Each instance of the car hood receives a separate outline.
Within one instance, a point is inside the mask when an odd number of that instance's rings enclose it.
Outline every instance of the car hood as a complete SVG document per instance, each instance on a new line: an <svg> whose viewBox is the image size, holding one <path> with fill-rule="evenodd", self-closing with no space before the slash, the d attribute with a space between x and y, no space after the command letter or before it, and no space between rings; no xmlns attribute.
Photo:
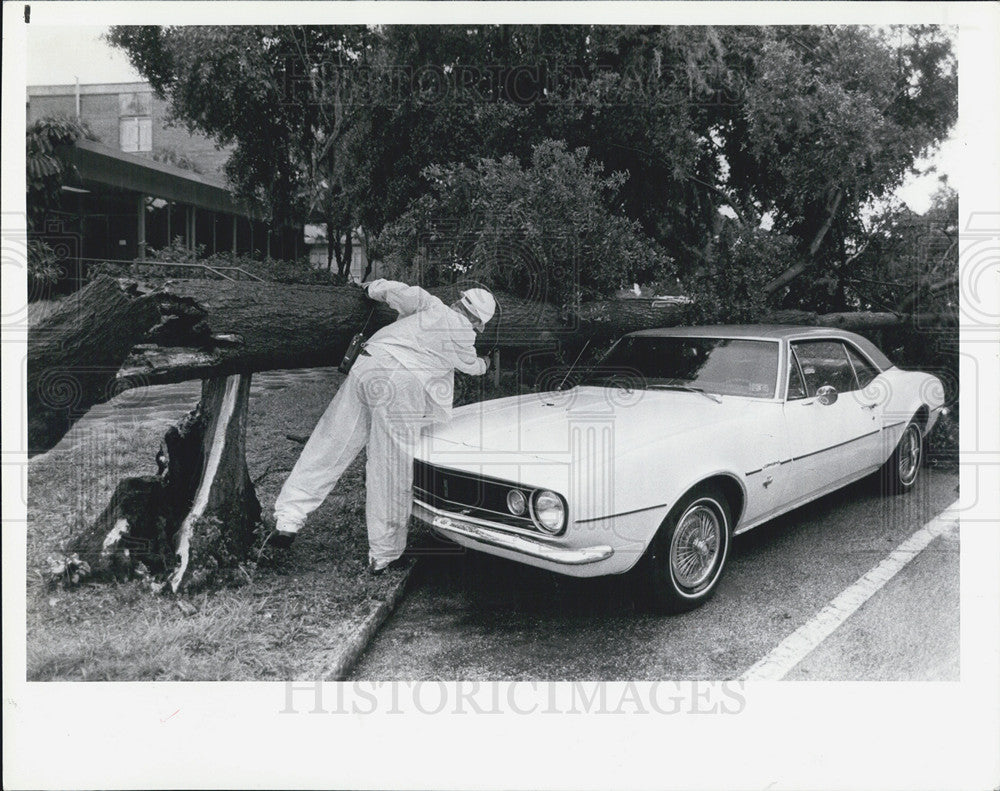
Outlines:
<svg viewBox="0 0 1000 791"><path fill-rule="evenodd" d="M599 445L615 457L635 454L645 447L685 433L696 432L702 437L709 428L721 428L740 418L748 407L748 399L722 397L720 403L697 393L661 390L626 390L585 386L566 391L528 394L472 404L455 409L450 423L437 426L427 435L428 442L420 454L425 460L462 468L462 456L474 453L466 460L482 471L484 464L536 460L565 463L593 458ZM443 461L448 456L456 456L450 463Z"/></svg>

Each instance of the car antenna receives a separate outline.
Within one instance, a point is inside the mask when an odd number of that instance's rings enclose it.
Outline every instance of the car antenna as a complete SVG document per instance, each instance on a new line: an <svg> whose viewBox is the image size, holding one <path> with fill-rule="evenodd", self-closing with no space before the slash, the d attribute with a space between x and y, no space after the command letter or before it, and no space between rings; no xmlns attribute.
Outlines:
<svg viewBox="0 0 1000 791"><path fill-rule="evenodd" d="M571 373L576 366L590 342L589 338L584 345L571 366L566 373L559 385L558 390L562 390L563 386Z"/></svg>

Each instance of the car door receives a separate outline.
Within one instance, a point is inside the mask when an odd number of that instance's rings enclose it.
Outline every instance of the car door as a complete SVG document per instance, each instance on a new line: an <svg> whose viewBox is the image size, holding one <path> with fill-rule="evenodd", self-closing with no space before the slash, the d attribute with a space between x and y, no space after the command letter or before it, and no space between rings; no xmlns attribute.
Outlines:
<svg viewBox="0 0 1000 791"><path fill-rule="evenodd" d="M839 339L794 341L790 345L788 380L784 409L789 448L789 501L807 498L823 490L832 490L870 467L878 441L879 425L878 410L866 403L845 344ZM827 404L817 393L824 387L833 387L837 397Z"/></svg>

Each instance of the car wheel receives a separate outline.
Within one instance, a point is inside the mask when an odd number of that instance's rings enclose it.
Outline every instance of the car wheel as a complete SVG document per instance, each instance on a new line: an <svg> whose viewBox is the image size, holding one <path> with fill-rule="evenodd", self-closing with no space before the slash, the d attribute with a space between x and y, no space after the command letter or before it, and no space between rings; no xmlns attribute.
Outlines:
<svg viewBox="0 0 1000 791"><path fill-rule="evenodd" d="M701 605L714 593L726 562L730 541L730 510L726 498L716 486L705 485L697 487L687 494L670 512L654 538L648 555L645 574L650 604L658 611L672 613L684 612Z"/></svg>
<svg viewBox="0 0 1000 791"><path fill-rule="evenodd" d="M906 427L899 442L882 469L881 476L884 491L889 494L897 494L907 492L913 489L917 481L923 458L923 438L919 426L915 421L911 421Z"/></svg>

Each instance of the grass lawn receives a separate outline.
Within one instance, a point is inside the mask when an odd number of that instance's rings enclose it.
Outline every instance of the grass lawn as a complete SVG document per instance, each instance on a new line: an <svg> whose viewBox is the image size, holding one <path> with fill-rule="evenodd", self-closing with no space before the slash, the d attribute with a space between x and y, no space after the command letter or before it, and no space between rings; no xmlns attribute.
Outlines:
<svg viewBox="0 0 1000 791"><path fill-rule="evenodd" d="M76 589L50 589L41 581L47 555L58 549L80 523L92 521L102 511L120 477L155 472L154 455L170 418L116 419L114 401L101 416L85 418L55 449L30 461L28 477L27 679L31 680L258 680L320 677L325 660L397 581L399 572L373 577L366 572L367 545L364 521L364 453L359 456L322 507L314 513L292 548L270 563L248 564L233 584L177 597L153 594L146 582L84 584ZM322 382L310 376L281 390L256 392L251 399L248 435L248 464L266 514L270 512L279 489L302 447L285 434L308 434L344 377L329 373ZM144 398L140 390L116 399ZM191 383L193 407L198 383Z"/></svg>

